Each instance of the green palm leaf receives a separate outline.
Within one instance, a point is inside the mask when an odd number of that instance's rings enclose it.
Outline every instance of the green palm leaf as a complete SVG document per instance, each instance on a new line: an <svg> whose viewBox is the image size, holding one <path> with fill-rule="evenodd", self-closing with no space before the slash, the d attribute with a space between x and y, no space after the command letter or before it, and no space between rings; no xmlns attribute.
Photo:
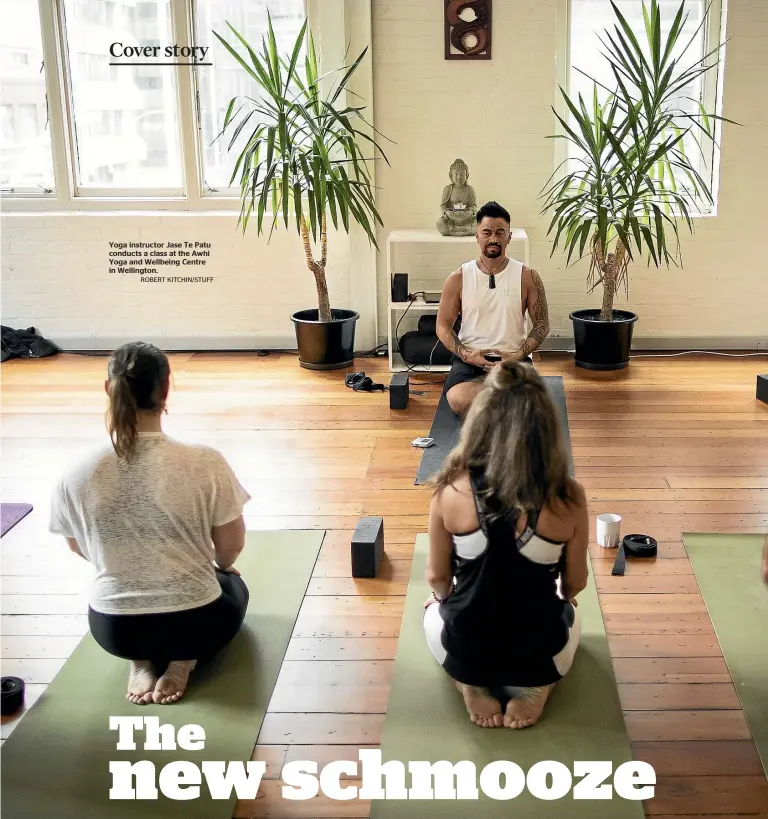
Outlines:
<svg viewBox="0 0 768 819"><path fill-rule="evenodd" d="M591 259L588 283L611 288L608 300L612 309L613 294L620 283L627 286L626 269L614 252L621 246L626 250L626 260L637 260L645 254L654 266L682 263L679 230L683 224L692 232L691 209L713 204L713 196L701 170L696 152L706 161L705 147L715 146L715 123L724 120L696 101L697 112L684 111L679 102L680 90L717 66L721 46L686 64L685 55L707 19L702 20L692 40L680 51L680 39L688 18L681 0L668 33L663 33L659 0L642 1L643 26L636 32L612 0L615 24L599 38L615 87L593 80L592 103L588 106L580 95L573 99L561 88L567 114L554 114L562 132L555 137L566 140L577 152L575 159L561 163L542 189L543 211L551 216L547 233L552 243L552 252L561 249L569 265L589 252Z"/></svg>
<svg viewBox="0 0 768 819"><path fill-rule="evenodd" d="M389 161L380 146L381 134L364 119L365 105L337 104L350 89L349 84L365 58L366 50L337 70L320 77L314 39L306 20L287 54L281 55L270 14L258 53L234 27L227 25L234 38L232 42L214 31L215 36L258 89L258 93L229 101L221 133L229 136L229 149L247 137L235 160L230 185L238 177L241 203L238 224L244 231L255 212L258 234L264 233L270 222L270 235L279 222L317 243L328 213L335 228L351 231L353 223L358 224L375 246L377 224L382 224L372 187L372 163L377 157ZM324 267L313 260L310 266L318 282L318 294L324 285ZM360 144L369 146L365 155Z"/></svg>

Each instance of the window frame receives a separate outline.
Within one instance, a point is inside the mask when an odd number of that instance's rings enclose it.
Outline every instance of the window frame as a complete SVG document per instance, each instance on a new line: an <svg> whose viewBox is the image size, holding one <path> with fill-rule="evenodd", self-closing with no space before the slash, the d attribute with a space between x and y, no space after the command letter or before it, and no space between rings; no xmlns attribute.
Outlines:
<svg viewBox="0 0 768 819"><path fill-rule="evenodd" d="M76 144L74 134L74 111L70 91L64 22L64 0L38 0L45 71L46 92L55 183L52 192L20 188L1 192L0 209L4 212L44 212L155 211L188 212L222 211L239 212L240 204L237 188L205 192L203 178L202 125L199 114L197 72L205 68L177 67L176 72L176 88L181 159L182 187L149 189L78 186L76 176ZM344 58L344 0L305 0L305 11L318 45L319 59L334 62ZM192 45L194 36L194 0L170 0L172 34L176 45Z"/></svg>
<svg viewBox="0 0 768 819"><path fill-rule="evenodd" d="M726 29L726 0L700 0L705 6L711 2L709 18L704 33L705 53L710 53L721 45L721 58L717 67L703 76L702 100L706 109L722 117L725 49L724 33ZM573 0L561 0L562 21L558 31L557 87L556 112L568 122L572 122L572 117L562 97L559 87L571 94L571 78L574 72L571 56L571 42L573 11ZM704 166L707 173L703 175L709 182L714 204L710 206L693 207L689 215L693 218L705 218L717 216L719 199L719 183L720 179L722 123L717 119L714 124L715 140L711 156L706 152ZM556 139L555 144L555 168L559 168L568 160L570 143L564 139ZM562 127L557 120L555 133L560 136L565 134Z"/></svg>

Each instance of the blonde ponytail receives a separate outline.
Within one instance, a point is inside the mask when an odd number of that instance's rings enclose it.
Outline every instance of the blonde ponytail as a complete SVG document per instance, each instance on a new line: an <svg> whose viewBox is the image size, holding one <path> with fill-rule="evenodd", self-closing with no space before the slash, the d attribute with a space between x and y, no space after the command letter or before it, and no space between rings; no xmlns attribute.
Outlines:
<svg viewBox="0 0 768 819"><path fill-rule="evenodd" d="M558 412L541 378L532 366L516 362L510 362L494 367L486 378L484 388L474 399L462 427L459 443L447 457L442 470L432 482L437 491L453 484L461 474L472 468L482 469L485 477L488 496L497 499L506 511L523 514L558 500L573 502L567 451L560 430Z"/></svg>

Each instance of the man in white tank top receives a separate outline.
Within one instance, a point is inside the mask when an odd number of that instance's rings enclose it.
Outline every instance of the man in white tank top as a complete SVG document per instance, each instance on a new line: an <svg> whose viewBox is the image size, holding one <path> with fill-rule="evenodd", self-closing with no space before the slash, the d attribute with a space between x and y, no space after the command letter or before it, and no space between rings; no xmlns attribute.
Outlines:
<svg viewBox="0 0 768 819"><path fill-rule="evenodd" d="M511 238L509 213L496 202L489 202L477 212L477 239L481 252L478 259L465 263L448 277L443 289L437 319L437 334L441 342L453 355L452 367L443 389L451 407L457 415L463 416L480 390L486 373L498 362L508 360L532 362L531 355L541 344L549 332L548 309L544 287L537 272L506 256L505 252ZM526 334L526 313L533 328ZM454 326L461 315L461 326L457 334Z"/></svg>

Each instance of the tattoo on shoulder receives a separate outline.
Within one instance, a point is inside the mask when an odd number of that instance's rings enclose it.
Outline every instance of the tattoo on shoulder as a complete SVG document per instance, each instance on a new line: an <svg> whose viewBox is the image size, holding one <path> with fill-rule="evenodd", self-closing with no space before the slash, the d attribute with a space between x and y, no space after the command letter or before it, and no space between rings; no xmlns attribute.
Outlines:
<svg viewBox="0 0 768 819"><path fill-rule="evenodd" d="M542 281L536 270L530 269L531 276L534 286L536 294L536 298L530 310L532 321L534 326L530 335L540 343L545 339L549 331L548 308L544 286Z"/></svg>

